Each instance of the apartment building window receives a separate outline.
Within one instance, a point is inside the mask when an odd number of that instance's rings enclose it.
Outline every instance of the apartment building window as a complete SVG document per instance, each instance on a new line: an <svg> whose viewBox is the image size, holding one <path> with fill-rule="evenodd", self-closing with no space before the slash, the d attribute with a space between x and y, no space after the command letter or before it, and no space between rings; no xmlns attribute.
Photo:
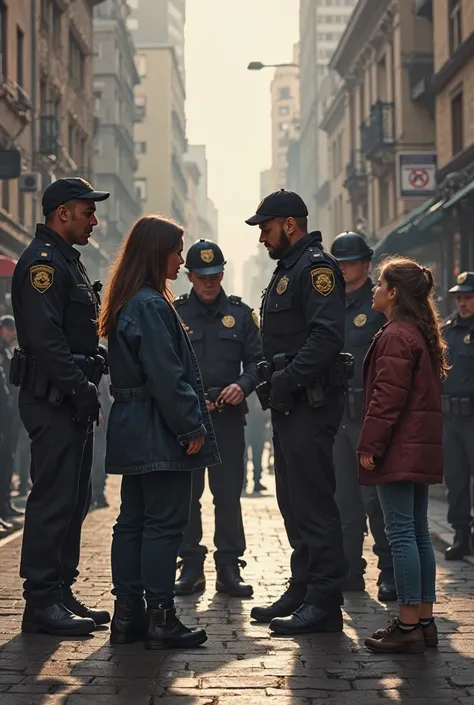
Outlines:
<svg viewBox="0 0 474 705"><path fill-rule="evenodd" d="M290 114L290 110L289 106L279 106L279 110L278 111L280 116L285 116Z"/></svg>
<svg viewBox="0 0 474 705"><path fill-rule="evenodd" d="M140 142L135 142L135 151L136 155L140 155L148 153L147 152L147 142L145 141L138 141Z"/></svg>
<svg viewBox="0 0 474 705"><path fill-rule="evenodd" d="M23 191L21 191L18 187L18 218L20 223L24 224L25 222L25 195Z"/></svg>
<svg viewBox="0 0 474 705"><path fill-rule="evenodd" d="M70 30L69 35L69 75L71 79L76 85L78 87L82 89L84 87L85 69L85 57L80 46L73 33Z"/></svg>
<svg viewBox="0 0 474 705"><path fill-rule="evenodd" d="M18 26L17 28L17 76L16 80L18 85L22 88L24 88L24 32Z"/></svg>
<svg viewBox="0 0 474 705"><path fill-rule="evenodd" d="M135 118L137 122L143 122L146 116L147 101L146 96L140 95L136 95L134 100L135 104Z"/></svg>
<svg viewBox="0 0 474 705"><path fill-rule="evenodd" d="M9 180L2 180L1 185L2 183L2 207L6 212L10 212L10 184Z"/></svg>
<svg viewBox="0 0 474 705"><path fill-rule="evenodd" d="M102 92L100 91L94 91L93 96L94 94L94 111L96 115L100 115L101 106Z"/></svg>
<svg viewBox="0 0 474 705"><path fill-rule="evenodd" d="M137 54L135 58L136 68L138 73L141 78L147 77L147 56L144 54Z"/></svg>
<svg viewBox="0 0 474 705"><path fill-rule="evenodd" d="M458 48L462 41L462 23L461 4L461 0L449 0L449 32L450 54L454 53Z"/></svg>
<svg viewBox="0 0 474 705"><path fill-rule="evenodd" d="M51 0L41 0L40 9L40 23L42 31L46 33L48 32L50 23L50 18Z"/></svg>
<svg viewBox="0 0 474 705"><path fill-rule="evenodd" d="M459 153L464 147L464 117L463 92L461 89L451 100L451 132L452 152L453 156Z"/></svg>
<svg viewBox="0 0 474 705"><path fill-rule="evenodd" d="M0 0L0 70L1 74L0 79L0 83L6 79L7 75L7 58L8 54L7 49L7 42L8 38L7 27L7 8L3 0Z"/></svg>
<svg viewBox="0 0 474 705"><path fill-rule="evenodd" d="M62 49L62 11L56 2L53 2L52 17L52 41L53 47L56 53L60 53Z"/></svg>
<svg viewBox="0 0 474 705"><path fill-rule="evenodd" d="M291 98L291 91L289 86L284 86L279 89L279 99L282 100L286 100Z"/></svg>
<svg viewBox="0 0 474 705"><path fill-rule="evenodd" d="M138 198L142 202L147 201L147 181L144 177L139 179L135 179L134 183Z"/></svg>
<svg viewBox="0 0 474 705"><path fill-rule="evenodd" d="M389 218L389 184L388 177L384 177L379 179L379 223L380 227L384 226L388 222Z"/></svg>

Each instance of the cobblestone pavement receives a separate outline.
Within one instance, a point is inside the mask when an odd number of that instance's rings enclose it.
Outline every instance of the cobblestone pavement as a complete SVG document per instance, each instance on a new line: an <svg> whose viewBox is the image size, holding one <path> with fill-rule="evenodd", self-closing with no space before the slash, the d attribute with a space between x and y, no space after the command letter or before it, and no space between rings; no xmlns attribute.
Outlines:
<svg viewBox="0 0 474 705"><path fill-rule="evenodd" d="M197 624L208 629L209 639L205 646L193 651L146 652L141 644L111 647L106 628L87 638L62 640L44 635L24 636L18 631L23 606L17 568L20 543L18 536L0 546L0 705L230 705L348 703L367 705L389 701L431 705L474 705L474 566L464 562L447 564L438 552L440 647L423 655L386 657L368 653L362 641L375 627L384 626L390 615L376 599L376 571L374 559L367 543L366 553L369 563L367 592L346 597L344 634L314 635L292 639L270 637L267 626L251 624L248 615L253 604L270 602L280 594L288 574L288 547L273 493L265 497L247 497L243 499L248 544L246 578L255 586L255 599L242 601L215 593L212 560L207 561L208 590L201 596L179 599L180 613L188 625ZM109 558L110 531L117 511L118 483L116 478L109 482L110 509L93 512L85 522L82 558L82 575L76 591L86 603L111 608ZM212 502L206 495L205 510L208 546L212 536Z"/></svg>

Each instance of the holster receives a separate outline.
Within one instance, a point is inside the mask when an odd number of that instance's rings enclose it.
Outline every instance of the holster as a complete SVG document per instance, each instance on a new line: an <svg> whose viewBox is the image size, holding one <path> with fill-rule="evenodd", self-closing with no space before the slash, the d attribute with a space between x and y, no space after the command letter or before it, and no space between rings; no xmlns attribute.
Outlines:
<svg viewBox="0 0 474 705"><path fill-rule="evenodd" d="M363 410L363 406L364 394L363 389L355 389L349 388L347 394L347 412L348 416L351 421L361 422Z"/></svg>
<svg viewBox="0 0 474 705"><path fill-rule="evenodd" d="M447 395L442 395L442 411L445 416L449 418L463 418L473 416L474 412L474 408L473 403L470 397L458 397Z"/></svg>

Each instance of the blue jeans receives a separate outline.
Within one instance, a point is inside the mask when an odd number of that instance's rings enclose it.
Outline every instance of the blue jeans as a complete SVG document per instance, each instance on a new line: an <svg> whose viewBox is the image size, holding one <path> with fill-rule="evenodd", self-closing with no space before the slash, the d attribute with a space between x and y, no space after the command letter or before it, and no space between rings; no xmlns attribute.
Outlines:
<svg viewBox="0 0 474 705"><path fill-rule="evenodd" d="M428 525L428 499L429 487L425 484L406 482L395 482L376 486L384 517L386 534L392 550L396 586L399 602L404 605L412 605L435 602L436 562Z"/></svg>

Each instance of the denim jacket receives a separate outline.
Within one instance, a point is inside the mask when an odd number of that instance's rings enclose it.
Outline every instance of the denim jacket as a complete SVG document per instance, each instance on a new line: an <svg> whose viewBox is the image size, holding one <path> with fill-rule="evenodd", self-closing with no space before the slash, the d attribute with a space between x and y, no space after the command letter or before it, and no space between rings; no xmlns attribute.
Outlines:
<svg viewBox="0 0 474 705"><path fill-rule="evenodd" d="M206 407L200 371L191 344L174 308L153 288L145 286L126 304L120 313L116 328L109 339L109 360L112 392L115 397L108 423L107 436L106 471L110 474L138 474L162 470L190 470L202 468L219 463L220 459L210 415ZM204 446L196 455L186 456L186 442L206 433Z"/></svg>

